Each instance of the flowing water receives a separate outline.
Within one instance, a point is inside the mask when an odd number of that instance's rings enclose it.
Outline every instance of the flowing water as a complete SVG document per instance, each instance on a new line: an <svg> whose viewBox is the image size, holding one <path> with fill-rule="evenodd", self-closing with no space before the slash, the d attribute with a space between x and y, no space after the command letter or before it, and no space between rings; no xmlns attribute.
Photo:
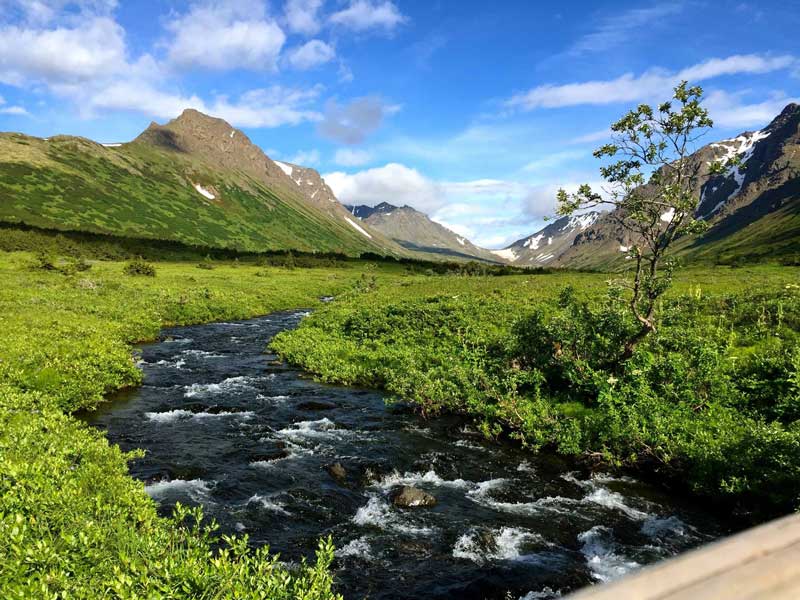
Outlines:
<svg viewBox="0 0 800 600"><path fill-rule="evenodd" d="M141 347L141 364L145 377L144 385L86 417L124 450L146 448L146 458L132 462L131 470L166 514L176 502L203 505L206 514L217 519L225 532L247 532L254 544L267 544L287 562L312 555L318 537L332 535L337 548L336 587L348 598L548 599L591 583L605 581L715 538L724 532L724 525L712 516L630 478L578 474L554 457L533 455L513 445L485 441L461 419L449 417L424 421L402 405L387 405L379 392L318 384L264 352L274 334L297 325L305 312L285 312L243 322L213 324L164 330L161 342ZM413 485L437 497L435 508L399 509L389 501L390 490L400 485ZM337 461L346 469L344 478L331 476L328 467Z"/></svg>

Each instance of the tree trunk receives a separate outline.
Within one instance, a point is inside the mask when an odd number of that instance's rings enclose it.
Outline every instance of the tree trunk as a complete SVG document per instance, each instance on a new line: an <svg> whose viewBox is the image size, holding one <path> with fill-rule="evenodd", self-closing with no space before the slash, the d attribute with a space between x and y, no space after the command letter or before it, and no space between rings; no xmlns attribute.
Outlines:
<svg viewBox="0 0 800 600"><path fill-rule="evenodd" d="M655 326L651 323L645 322L637 333L626 341L620 360L620 366L626 362L632 357L635 350L639 344L646 336L655 331Z"/></svg>

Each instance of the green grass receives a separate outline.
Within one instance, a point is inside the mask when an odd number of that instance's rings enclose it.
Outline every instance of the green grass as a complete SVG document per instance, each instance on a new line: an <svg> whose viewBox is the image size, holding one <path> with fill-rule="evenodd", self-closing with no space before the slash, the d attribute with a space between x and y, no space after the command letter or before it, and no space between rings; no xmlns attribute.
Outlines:
<svg viewBox="0 0 800 600"><path fill-rule="evenodd" d="M332 598L329 567L333 549L324 542L314 562L290 572L264 550L247 550L246 539L219 540L196 524L197 514L181 514L174 520L159 518L141 483L127 476L127 456L108 444L103 435L69 415L98 405L109 392L142 382L132 358L131 343L154 339L162 326L244 318L288 308L317 306L319 296L340 294L362 282L370 267L362 262L335 269L292 269L216 264L213 270L197 268L196 263L156 263L156 277L124 275L121 262L92 262L90 270L69 273L35 268L37 259L29 253L0 253L0 431L0 598L16 598ZM56 267L70 272L65 262L56 260Z"/></svg>

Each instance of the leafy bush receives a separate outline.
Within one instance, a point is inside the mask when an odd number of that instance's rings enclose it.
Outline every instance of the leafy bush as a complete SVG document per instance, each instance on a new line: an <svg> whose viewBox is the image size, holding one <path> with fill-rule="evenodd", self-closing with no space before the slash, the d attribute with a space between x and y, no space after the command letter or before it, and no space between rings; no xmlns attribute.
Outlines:
<svg viewBox="0 0 800 600"><path fill-rule="evenodd" d="M56 259L51 254L44 252L38 252L35 257L32 265L34 269L49 271L53 271L57 270Z"/></svg>
<svg viewBox="0 0 800 600"><path fill-rule="evenodd" d="M713 295L704 294L698 289L663 300L657 330L638 347L629 362L619 363L625 342L637 326L611 290L603 295L571 287L524 295L521 291L461 288L456 295L425 295L406 286L364 290L359 287L303 321L299 329L276 336L272 346L285 358L317 374L325 381L382 387L403 400L414 402L426 416L449 411L472 415L487 436L510 435L533 449L547 448L591 462L654 473L707 497L774 514L800 507L800 291L777 283L768 291L758 289ZM416 285L428 293L454 285L455 278ZM398 289L406 297L397 301Z"/></svg>
<svg viewBox="0 0 800 600"><path fill-rule="evenodd" d="M123 271L126 275L133 276L142 276L155 277L156 273L155 266L141 259L135 259L125 264Z"/></svg>

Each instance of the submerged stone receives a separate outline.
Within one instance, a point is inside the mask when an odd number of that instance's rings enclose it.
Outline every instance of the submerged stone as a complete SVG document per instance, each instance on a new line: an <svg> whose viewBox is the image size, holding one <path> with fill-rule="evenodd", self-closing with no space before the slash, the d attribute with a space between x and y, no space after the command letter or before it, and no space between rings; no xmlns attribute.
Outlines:
<svg viewBox="0 0 800 600"><path fill-rule="evenodd" d="M405 508L430 507L435 506L437 501L434 496L420 489L410 486L402 486L391 491L390 498L394 506Z"/></svg>

